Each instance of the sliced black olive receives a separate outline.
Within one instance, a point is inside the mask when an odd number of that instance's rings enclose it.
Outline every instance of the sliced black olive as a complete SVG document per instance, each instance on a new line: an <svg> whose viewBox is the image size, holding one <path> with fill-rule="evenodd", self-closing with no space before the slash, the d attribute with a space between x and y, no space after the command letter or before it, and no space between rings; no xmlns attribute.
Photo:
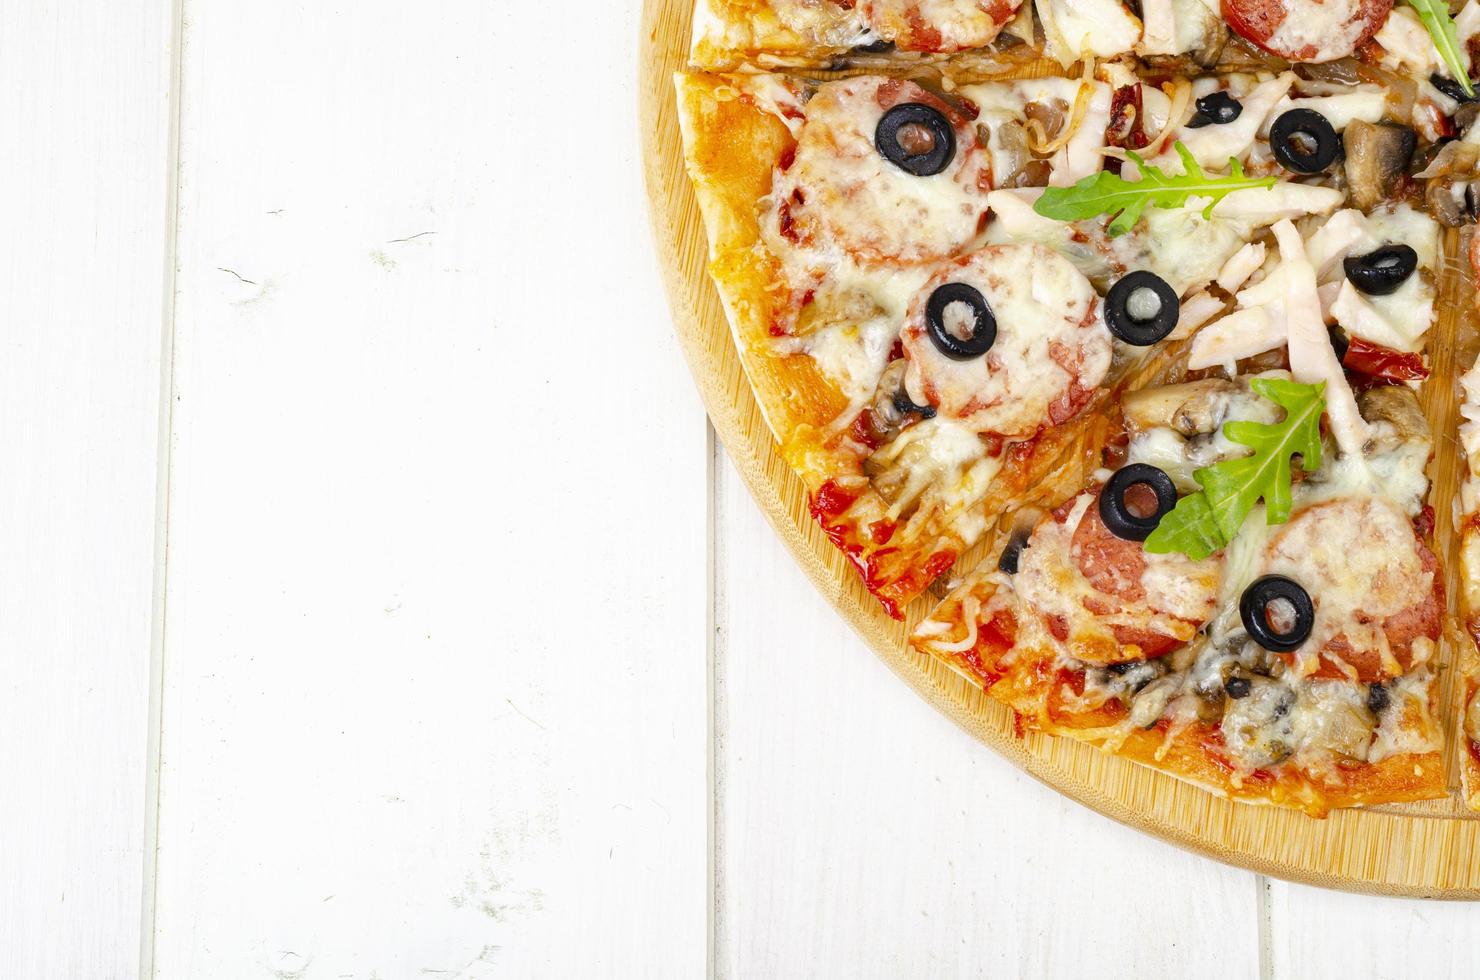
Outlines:
<svg viewBox="0 0 1480 980"><path fill-rule="evenodd" d="M1444 95L1461 104L1471 103L1480 100L1480 95L1468 95L1457 80L1435 73L1430 76L1429 82Z"/></svg>
<svg viewBox="0 0 1480 980"><path fill-rule="evenodd" d="M927 301L925 315L927 332L935 347L945 356L954 360L969 360L984 355L994 344L997 331L995 316L981 292L966 284L953 282L942 285L934 290ZM970 336L964 339L948 330L944 319L947 308L956 303L964 304L971 311L972 327Z"/></svg>
<svg viewBox="0 0 1480 980"><path fill-rule="evenodd" d="M887 53L893 51L895 47L895 42L886 39L880 38L867 43L855 46L852 50L857 53L865 53L872 54Z"/></svg>
<svg viewBox="0 0 1480 980"><path fill-rule="evenodd" d="M1388 295L1394 292L1413 274L1417 265L1417 253L1411 246L1402 243L1385 245L1364 255L1347 256L1343 261L1343 267L1347 278L1357 290L1370 295Z"/></svg>
<svg viewBox="0 0 1480 980"><path fill-rule="evenodd" d="M1143 541L1156 529L1162 518L1176 506L1178 498L1176 488L1169 476L1159 468L1146 464L1130 464L1119 469L1105 485L1100 494L1098 507L1101 519L1111 533L1124 540ZM1145 516L1139 515L1129 507L1126 498L1128 491L1135 486L1149 487L1156 499L1156 507L1153 513Z"/></svg>
<svg viewBox="0 0 1480 980"><path fill-rule="evenodd" d="M1125 661L1107 665L1106 671L1115 676L1122 676L1134 668L1144 663L1144 661Z"/></svg>
<svg viewBox="0 0 1480 980"><path fill-rule="evenodd" d="M1009 575L1017 574L1022 551L1027 547L1027 541L1025 537L1014 536L1005 547L999 559L998 566L999 571Z"/></svg>
<svg viewBox="0 0 1480 980"><path fill-rule="evenodd" d="M1270 145L1276 159L1286 169L1299 174L1315 174L1324 171L1336 160L1341 148L1341 142L1335 130L1325 116L1311 109L1299 108L1286 111L1275 120L1270 131Z"/></svg>
<svg viewBox="0 0 1480 980"><path fill-rule="evenodd" d="M1179 318L1180 304L1177 294L1167 282L1153 273L1142 270L1130 273L1118 280L1110 289L1105 299L1105 318L1107 326L1114 335L1126 343L1135 346L1148 346L1166 337L1175 327Z"/></svg>
<svg viewBox="0 0 1480 980"><path fill-rule="evenodd" d="M1227 92L1219 90L1197 99L1195 104L1197 111L1187 124L1188 128L1200 128L1212 124L1220 125L1231 123L1240 117L1243 108L1242 104Z"/></svg>
<svg viewBox="0 0 1480 980"><path fill-rule="evenodd" d="M1290 578L1277 575L1266 575L1256 580L1244 590L1240 600L1240 613L1242 622L1249 635L1262 647L1273 652L1288 652L1296 649L1308 639L1314 626L1314 608L1311 598L1304 588ZM1293 617L1289 627L1279 631L1270 623L1269 606L1282 600L1289 605Z"/></svg>
<svg viewBox="0 0 1480 980"><path fill-rule="evenodd" d="M931 405L916 405L903 389L893 395L892 404L895 410L902 416L914 414L928 420L934 418L937 410Z"/></svg>
<svg viewBox="0 0 1480 980"><path fill-rule="evenodd" d="M1224 688L1229 697L1235 699L1241 699L1249 695L1251 691L1251 681L1244 677L1234 676L1227 679Z"/></svg>
<svg viewBox="0 0 1480 980"><path fill-rule="evenodd" d="M1350 340L1344 331L1339 326L1333 325L1327 329L1332 348L1338 362L1343 361L1349 348Z"/></svg>
<svg viewBox="0 0 1480 980"><path fill-rule="evenodd" d="M1371 684L1366 705L1373 714L1380 714L1389 706L1391 699L1388 689L1381 684Z"/></svg>
<svg viewBox="0 0 1480 980"><path fill-rule="evenodd" d="M954 128L944 114L934 107L920 103L900 103L886 112L876 127L875 146L882 156L904 171L916 176L930 176L943 172L957 152Z"/></svg>

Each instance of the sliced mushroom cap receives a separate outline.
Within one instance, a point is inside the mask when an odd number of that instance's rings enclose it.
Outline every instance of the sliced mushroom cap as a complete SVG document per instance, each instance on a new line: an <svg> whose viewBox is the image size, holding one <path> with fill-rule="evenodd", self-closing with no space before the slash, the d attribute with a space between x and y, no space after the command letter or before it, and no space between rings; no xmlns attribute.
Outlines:
<svg viewBox="0 0 1480 980"><path fill-rule="evenodd" d="M1131 392L1123 397L1122 406L1125 419L1133 427L1141 430L1159 427L1171 428L1184 435L1206 434L1215 431L1226 413L1228 397L1237 391L1237 384L1221 378L1206 379Z"/></svg>
<svg viewBox="0 0 1480 980"><path fill-rule="evenodd" d="M1468 223L1470 218L1468 182L1456 180L1452 177L1445 176L1430 179L1425 190L1425 204L1431 215L1443 225L1447 227L1461 227Z"/></svg>
<svg viewBox="0 0 1480 980"><path fill-rule="evenodd" d="M928 406L920 406L913 403L906 392L904 382L908 364L903 358L890 363L882 374L871 407L870 421L877 444L890 443L906 425L935 416L934 409Z"/></svg>
<svg viewBox="0 0 1480 980"><path fill-rule="evenodd" d="M1387 422L1391 427L1384 436L1381 426L1374 431L1375 451L1379 452L1396 448L1400 444L1415 443L1429 444L1431 439L1428 422L1412 389L1399 385L1386 385L1368 389L1359 395L1358 406L1362 417L1372 423Z"/></svg>
<svg viewBox="0 0 1480 980"><path fill-rule="evenodd" d="M1370 211L1389 197L1406 171L1417 144L1416 134L1409 128L1392 124L1375 124L1353 119L1344 129L1345 171L1353 205L1363 211Z"/></svg>

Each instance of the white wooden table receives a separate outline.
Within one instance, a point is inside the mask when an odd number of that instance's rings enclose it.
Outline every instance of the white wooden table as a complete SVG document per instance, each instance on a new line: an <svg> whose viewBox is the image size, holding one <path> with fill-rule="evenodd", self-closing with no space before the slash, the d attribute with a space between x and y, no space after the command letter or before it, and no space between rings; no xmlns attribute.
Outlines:
<svg viewBox="0 0 1480 980"><path fill-rule="evenodd" d="M709 433L668 324L640 186L634 87L638 3L588 1L551 18L545 4L456 0L330 4L298 0L58 0L0 5L0 215L0 865L0 978L479 978L483 977L1410 976L1473 969L1480 909L1339 895L1267 881L1177 851L1065 802L972 742L895 681L810 589L770 534Z"/></svg>

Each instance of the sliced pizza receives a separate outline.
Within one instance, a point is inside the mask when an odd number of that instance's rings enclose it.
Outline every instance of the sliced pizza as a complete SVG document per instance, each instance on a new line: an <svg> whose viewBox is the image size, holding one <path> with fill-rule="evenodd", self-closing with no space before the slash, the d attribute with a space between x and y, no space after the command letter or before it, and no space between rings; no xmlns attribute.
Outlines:
<svg viewBox="0 0 1480 980"><path fill-rule="evenodd" d="M1023 727L1080 738L1232 797L1293 806L1319 816L1332 807L1432 798L1444 794L1440 725L1435 721L1435 673L1446 614L1443 576L1432 546L1433 513L1426 503L1432 439L1412 388L1390 377L1340 367L1341 338L1328 333L1319 296L1330 267L1339 268L1365 298L1392 297L1434 271L1432 248L1395 268L1373 255L1433 232L1398 207L1369 216L1340 214L1303 235L1288 221L1274 226L1276 251L1250 277L1236 309L1204 329L1190 350L1232 320L1229 343L1251 334L1280 338L1253 350L1227 348L1181 383L1127 393L1121 401L1122 433L1081 489L1049 510L1021 514L998 559L973 572L916 628L911 641L973 680L1015 711ZM1418 351L1433 320L1432 291L1352 322L1349 350L1369 320L1399 330Z"/></svg>
<svg viewBox="0 0 1480 980"><path fill-rule="evenodd" d="M1085 740L1234 798L1293 806L1321 816L1332 807L1433 798L1445 792L1433 679L1444 616L1443 578L1427 537L1424 470L1432 443L1412 392L1396 385L1366 389L1358 399L1362 423L1373 433L1357 455L1326 445L1330 457L1286 489L1288 501L1253 506L1231 540L1191 554L1149 546L1146 539L1199 489L1195 475L1226 462L1251 459L1241 438L1256 432L1278 442L1298 420L1319 448L1320 386L1296 384L1276 371L1230 379L1210 377L1127 396L1124 407L1128 440L1122 462L1113 460L1096 482L1041 517L1007 547L999 563L972 575L915 631L913 643L975 680L1016 712L1022 726ZM1271 524L1266 513L1279 507L1281 522Z"/></svg>
<svg viewBox="0 0 1480 980"><path fill-rule="evenodd" d="M869 588L893 616L956 562L1008 504L1035 496L1051 469L1087 437L1092 402L1132 379L1154 373L1166 339L1179 340L1224 306L1205 289L1254 260L1243 250L1271 222L1330 212L1343 201L1339 189L1266 176L1205 175L1175 203L1160 201L1131 229L1120 229L1111 213L1068 223L1043 214L1042 202L1099 179L1131 104L1144 99L1137 80L1053 77L945 87L867 74L823 83L754 75L680 75L678 83L687 161L710 237L711 270L735 333L743 364L786 459L806 483L815 519L858 568ZM1254 132L1224 166L1262 145Z"/></svg>
<svg viewBox="0 0 1480 980"><path fill-rule="evenodd" d="M1466 101L1469 94L1457 78L1469 69L1480 28L1480 8L1471 0L1452 20L1454 43L1450 47L1445 24L1426 25L1415 8L1388 0L1144 0L1130 5L1116 0L786 0L697 0L692 23L690 65L709 70L800 68L877 68L951 59L957 67L999 72L1044 56L1066 68L1077 62L1135 57L1160 74L1194 75L1213 69L1279 71L1294 63L1317 65L1337 62L1350 67L1327 76L1348 85L1356 75L1386 72L1419 84L1421 90L1401 96L1410 99ZM1442 32L1448 57L1442 55L1431 31Z"/></svg>
<svg viewBox="0 0 1480 980"><path fill-rule="evenodd" d="M1016 0L696 0L689 62L696 68L731 69L743 66L814 68L909 63L967 51L1015 60L1036 58L1031 4Z"/></svg>

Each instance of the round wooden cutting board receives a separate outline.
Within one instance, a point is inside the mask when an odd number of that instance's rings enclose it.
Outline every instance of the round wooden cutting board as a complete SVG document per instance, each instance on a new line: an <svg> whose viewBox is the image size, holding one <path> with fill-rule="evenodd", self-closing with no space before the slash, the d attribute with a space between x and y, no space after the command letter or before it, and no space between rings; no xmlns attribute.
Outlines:
<svg viewBox="0 0 1480 980"><path fill-rule="evenodd" d="M1338 811L1323 821L1281 809L1235 803L1073 741L1040 735L1015 736L1010 712L953 672L906 646L907 631L929 606L929 598L916 601L904 623L890 620L864 591L856 574L809 518L804 489L778 454L746 381L719 300L706 274L706 236L684 171L672 76L685 65L692 0L646 0L641 30L640 91L646 174L656 239L678 334L716 431L768 519L811 580L882 659L920 695L990 747L1053 788L1107 816L1182 847L1228 863L1293 881L1369 893L1480 900L1480 823L1453 799L1375 809ZM1451 785L1457 785L1457 766L1450 759ZM1453 351L1438 353L1436 360L1453 361Z"/></svg>

